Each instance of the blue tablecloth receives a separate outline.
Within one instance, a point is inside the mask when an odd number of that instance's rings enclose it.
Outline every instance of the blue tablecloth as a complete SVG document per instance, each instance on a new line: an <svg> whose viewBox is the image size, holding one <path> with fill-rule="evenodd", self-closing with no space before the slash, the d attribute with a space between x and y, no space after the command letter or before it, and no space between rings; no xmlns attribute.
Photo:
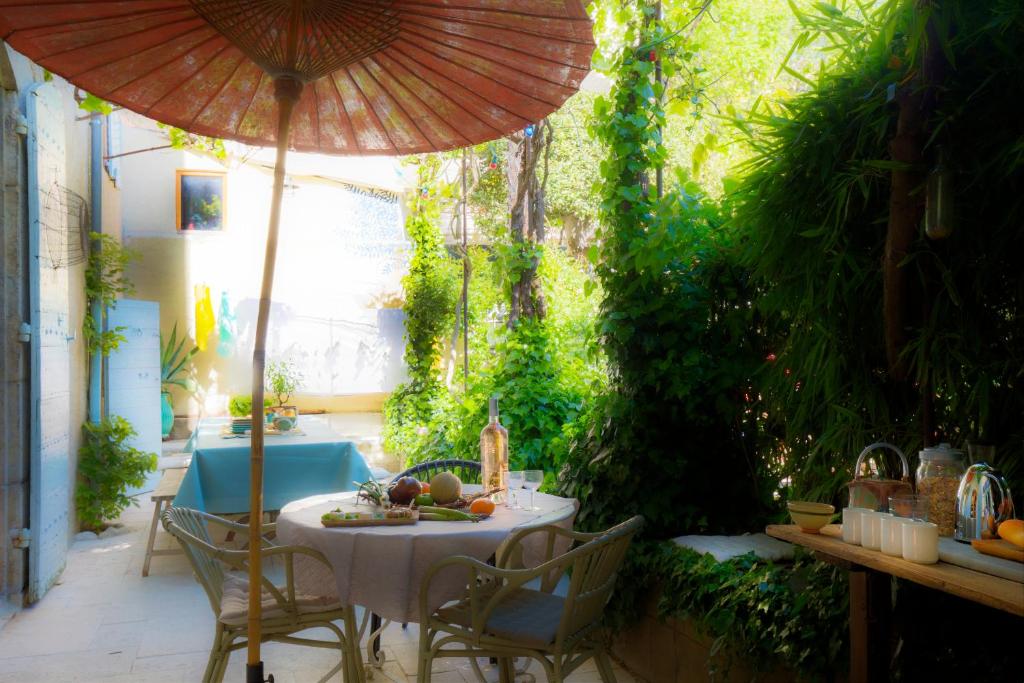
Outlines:
<svg viewBox="0 0 1024 683"><path fill-rule="evenodd" d="M267 437L265 444L264 469L264 510L279 510L289 502L310 496L354 489L354 483L370 479L371 474L365 460L353 443L346 441L329 441L332 433L317 428L316 422L302 427L306 434L293 436ZM192 454L192 459L173 504L219 514L243 513L249 511L249 439L219 439L219 425L216 432L208 427L201 429Z"/></svg>

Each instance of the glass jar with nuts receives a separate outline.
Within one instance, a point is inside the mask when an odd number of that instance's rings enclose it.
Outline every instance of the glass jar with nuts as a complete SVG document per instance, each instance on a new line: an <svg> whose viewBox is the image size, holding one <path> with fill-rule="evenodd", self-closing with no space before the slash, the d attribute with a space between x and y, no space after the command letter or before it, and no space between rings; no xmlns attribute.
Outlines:
<svg viewBox="0 0 1024 683"><path fill-rule="evenodd" d="M928 520L938 525L938 533L942 536L953 536L955 529L956 496L960 481L967 468L962 451L954 449L946 442L937 446L926 448L919 452L920 463L916 472L916 484L918 494L928 499Z"/></svg>

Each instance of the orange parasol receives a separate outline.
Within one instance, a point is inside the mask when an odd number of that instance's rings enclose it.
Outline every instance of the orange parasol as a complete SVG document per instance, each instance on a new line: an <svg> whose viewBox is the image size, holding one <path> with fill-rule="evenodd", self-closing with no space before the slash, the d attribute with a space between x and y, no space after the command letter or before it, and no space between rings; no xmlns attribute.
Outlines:
<svg viewBox="0 0 1024 683"><path fill-rule="evenodd" d="M593 45L591 24L579 0L111 0L0 0L0 34L10 45L54 73L104 99L163 122L195 133L278 148L253 360L253 406L263 405L265 349L287 149L338 154L405 154L447 150L494 139L542 119L573 94L588 71ZM253 430L251 460L251 539L259 539L262 516L263 432ZM248 680L262 682L260 590L252 590L249 597ZM262 570L258 542L250 542L250 586L258 586Z"/></svg>

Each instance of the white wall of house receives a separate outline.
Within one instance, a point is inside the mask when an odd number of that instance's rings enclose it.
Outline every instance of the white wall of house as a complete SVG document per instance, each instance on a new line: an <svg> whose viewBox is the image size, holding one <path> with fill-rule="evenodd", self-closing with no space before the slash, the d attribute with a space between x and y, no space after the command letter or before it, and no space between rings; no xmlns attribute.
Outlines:
<svg viewBox="0 0 1024 683"><path fill-rule="evenodd" d="M374 409L403 376L400 313L380 309L398 301L409 254L403 217L406 182L396 159L339 159L294 153L289 159L268 344L268 358L293 360L305 377L297 404L334 410ZM175 392L175 414L223 414L230 396L249 392L252 345L262 270L271 190L273 158L271 152L229 144L229 158L222 162L211 156L184 150L159 149L121 157L122 229L124 243L142 255L128 273L137 287L135 298L159 301L164 335L177 323L178 330L196 336L195 285L209 286L215 315L220 319L222 293L226 293L236 324L235 344L219 353L217 328L195 360L196 395ZM178 232L175 227L176 170L226 171L226 223L223 230ZM123 153L167 145L166 134L145 118L129 114L123 117Z"/></svg>

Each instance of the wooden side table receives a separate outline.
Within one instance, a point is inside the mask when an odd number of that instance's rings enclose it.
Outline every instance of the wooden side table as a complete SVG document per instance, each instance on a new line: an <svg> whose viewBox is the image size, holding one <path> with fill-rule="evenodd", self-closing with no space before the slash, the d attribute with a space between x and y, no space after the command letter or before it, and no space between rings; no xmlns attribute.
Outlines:
<svg viewBox="0 0 1024 683"><path fill-rule="evenodd" d="M1024 584L943 562L930 565L918 564L844 542L835 535L835 528L825 528L821 534L804 533L795 525L770 525L765 529L768 535L812 550L817 558L848 569L850 581L850 683L875 683L889 680L889 636L891 617L890 577L894 576L1000 610L1024 617Z"/></svg>
<svg viewBox="0 0 1024 683"><path fill-rule="evenodd" d="M152 494L151 499L154 503L154 512L149 533L142 573L143 577L148 577L152 556L178 554L183 551L177 548L155 550L154 547L157 530L161 523L160 518L164 510L169 508L179 489L187 469L183 468L164 469L161 480Z"/></svg>

